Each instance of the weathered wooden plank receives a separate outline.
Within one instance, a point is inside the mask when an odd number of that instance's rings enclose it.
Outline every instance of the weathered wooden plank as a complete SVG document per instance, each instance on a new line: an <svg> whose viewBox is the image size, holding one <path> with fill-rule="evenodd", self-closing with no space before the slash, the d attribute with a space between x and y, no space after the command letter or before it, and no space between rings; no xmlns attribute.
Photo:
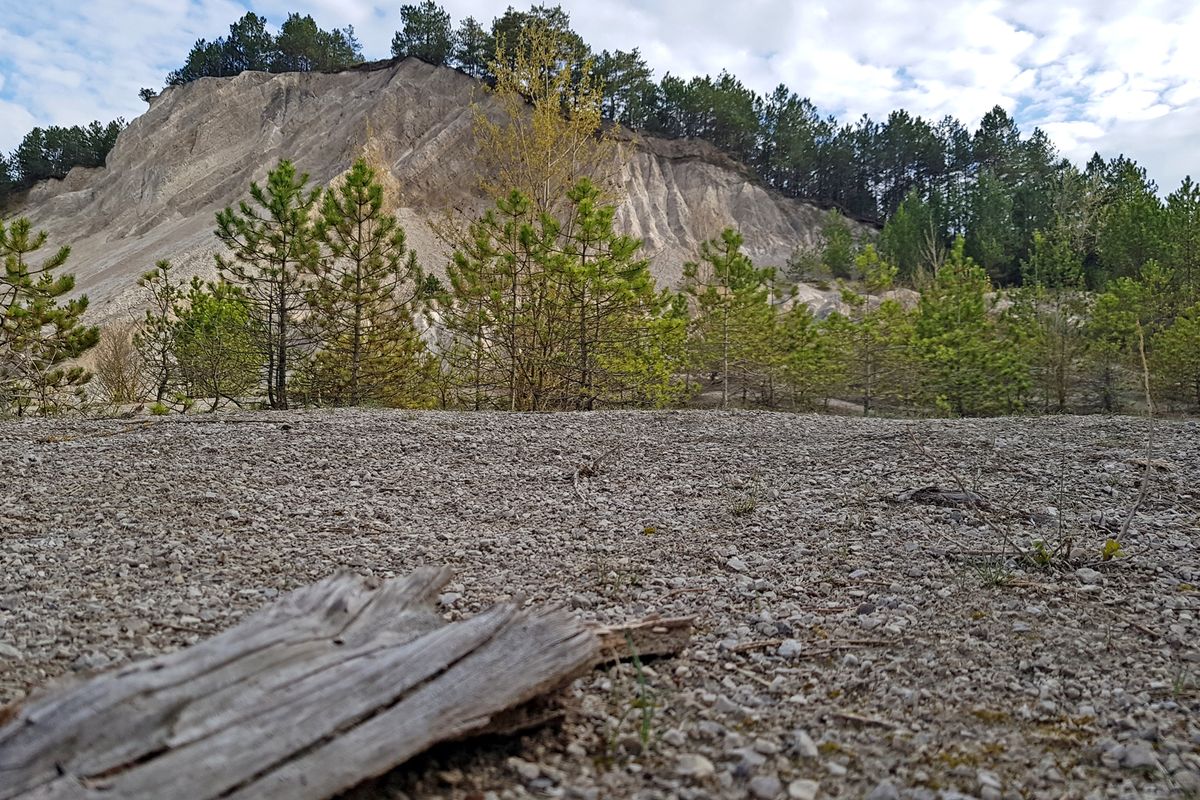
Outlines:
<svg viewBox="0 0 1200 800"><path fill-rule="evenodd" d="M181 731L181 743L160 756L106 781L102 788L108 793L125 798L200 797L197 776L203 781L204 797L218 797L263 773L278 769L296 755L335 735L346 736L381 708L388 708L417 687L438 678L450 666L486 644L517 612L512 606L498 606L465 622L445 627L397 648L387 648L365 657L356 657L290 686L270 705L251 715L238 714L216 731ZM440 731L431 731L435 741L443 737ZM408 753L387 767L407 759ZM326 797L326 794L294 796Z"/></svg>
<svg viewBox="0 0 1200 800"><path fill-rule="evenodd" d="M441 740L458 738L486 727L492 715L553 689L589 668L597 649L597 637L564 612L515 617L486 647L478 649L448 670L438 681L427 683L396 705L342 735L284 765L229 796L233 800L311 798L325 798L385 772Z"/></svg>
<svg viewBox="0 0 1200 800"><path fill-rule="evenodd" d="M373 590L351 575L338 575L293 592L230 630L189 648L97 676L89 681L31 698L0 732L0 798L6 799L61 776L95 776L141 760L171 746L176 723L194 717L206 719L223 709L238 710L242 690L266 695L294 681L300 675L341 661L346 650L407 641L442 625L431 604L450 575L449 570L426 568Z"/></svg>
<svg viewBox="0 0 1200 800"><path fill-rule="evenodd" d="M33 697L0 732L0 800L99 800L103 798L325 798L385 772L440 741L513 725L520 708L601 662L637 654L645 656L678 652L687 641L691 619L657 620L615 628L587 626L563 611L524 612L513 604L501 604L468 620L446 625L433 610L434 597L450 576L446 569L425 569L373 588L350 576L337 576L299 590L219 636L193 647Z"/></svg>

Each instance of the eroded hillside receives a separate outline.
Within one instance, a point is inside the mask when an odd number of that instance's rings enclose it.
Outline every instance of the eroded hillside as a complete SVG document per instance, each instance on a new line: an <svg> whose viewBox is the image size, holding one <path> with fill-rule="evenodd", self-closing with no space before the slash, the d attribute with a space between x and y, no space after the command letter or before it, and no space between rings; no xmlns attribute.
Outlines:
<svg viewBox="0 0 1200 800"><path fill-rule="evenodd" d="M117 317L134 301L136 278L159 258L171 259L186 274L211 274L217 242L212 234L214 212L243 198L251 180L260 180L278 159L289 158L321 184L345 171L356 156L366 153L376 166L385 169L397 212L425 266L440 272L447 251L432 227L449 215L475 215L484 205L476 163L472 103L492 104L478 81L456 71L410 59L369 69L329 74L247 72L233 78L207 78L167 90L121 134L103 169L75 169L65 180L35 186L21 210L51 234L51 241L73 245L72 267L80 289L91 295L96 319ZM762 264L783 265L797 246L814 244L823 211L813 206L773 194L753 181L743 169L705 143L633 137L624 145L624 200L618 216L625 230L643 239L659 281L671 285L679 279L683 262L694 257L700 243L729 225L741 229L749 255ZM819 306L826 300L817 294L809 301Z"/></svg>

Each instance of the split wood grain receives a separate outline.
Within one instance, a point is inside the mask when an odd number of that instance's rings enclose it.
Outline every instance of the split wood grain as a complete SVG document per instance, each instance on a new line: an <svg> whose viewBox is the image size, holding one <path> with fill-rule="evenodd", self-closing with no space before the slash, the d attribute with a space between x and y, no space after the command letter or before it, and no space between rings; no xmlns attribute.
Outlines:
<svg viewBox="0 0 1200 800"><path fill-rule="evenodd" d="M559 687L604 659L605 635L630 642L635 633L597 632L563 611L523 611L513 604L500 604L472 618L446 625L433 608L437 593L450 577L448 569L426 568L373 588L353 576L339 575L298 590L226 632L195 646L32 696L0 731L0 800L99 800L103 798L327 798L391 769L438 742L486 731L493 718ZM644 653L657 650L650 635Z"/></svg>

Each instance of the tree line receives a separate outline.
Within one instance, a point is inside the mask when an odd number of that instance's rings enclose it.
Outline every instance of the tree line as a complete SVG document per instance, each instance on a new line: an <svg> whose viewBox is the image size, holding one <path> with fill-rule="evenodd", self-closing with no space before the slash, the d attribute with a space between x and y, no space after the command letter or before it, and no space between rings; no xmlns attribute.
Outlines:
<svg viewBox="0 0 1200 800"><path fill-rule="evenodd" d="M70 251L45 254L46 238L21 219L0 230L5 269L0 285L0 406L13 413L54 413L84 402L92 373L77 365L85 353L94 365L96 395L114 404L148 402L156 414L195 405L373 405L530 411L699 404L794 408L840 408L864 413L965 415L1122 409L1145 368L1158 401L1200 409L1199 193L1189 181L1162 203L1134 164L1121 160L1096 167L1098 189L1086 216L1075 206L1057 206L1019 264L1020 286L1002 289L961 233L947 244L928 230L929 204L911 191L880 235L856 234L840 212L828 211L820 248L780 268L753 264L736 229L725 230L701 247L677 292L656 285L640 242L614 229L619 149L605 118L609 102L591 61L576 63L561 56L575 43L551 19L526 20L509 55L498 54L488 66L502 120L475 110L483 183L493 203L484 214L442 232L453 253L442 281L422 267L393 215L374 166L361 158L328 187L313 186L291 161L280 161L241 203L216 214L218 280L185 282L163 261L140 279L147 311L135 324L100 331L82 323L87 298L68 299L75 282L61 271ZM840 293L840 310L819 319L798 299L794 273L819 270ZM1089 288L1089 253L1114 271L1099 290ZM896 291L897 281L920 287L920 293Z"/></svg>
<svg viewBox="0 0 1200 800"><path fill-rule="evenodd" d="M1087 286L1098 290L1114 277L1133 276L1130 260L1111 246L1128 219L1158 201L1159 189L1136 163L1122 156L1106 161L1097 155L1081 170L1060 155L1041 129L1025 135L1002 107L991 109L973 130L951 116L932 121L899 109L881 121L865 116L851 123L842 123L784 84L763 95L750 89L731 73L685 79L668 73L655 82L652 70L637 49L595 52L571 27L569 15L560 7L533 6L526 12L510 7L488 25L470 16L457 23L435 0L400 6L400 27L392 41L391 54L454 67L494 85L497 77L492 65L512 65L522 32L535 23L554 32L558 62L570 66L574 81L586 71L604 94L603 117L634 129L668 137L703 138L752 168L763 183L788 196L808 200L876 225L889 226L880 247L900 267L902 279L911 280L923 252L933 246L948 249L962 235L966 252L999 286L1019 285L1023 279L1022 264L1032 256L1035 235L1068 220ZM263 18L248 14L215 43L198 42L182 69L171 74L170 83L250 69L335 68L353 63L338 46L311 62L321 67L289 66L273 57ZM319 32L308 18L306 41L317 42ZM1194 190L1187 182L1177 192L1185 194Z"/></svg>
<svg viewBox="0 0 1200 800"><path fill-rule="evenodd" d="M1187 180L1163 202L1159 189L1140 166L1122 155L1106 161L1097 155L1081 169L1060 156L1042 130L1025 136L1004 109L993 108L973 131L950 117L934 122L898 109L881 122L864 117L849 125L820 114L813 103L782 85L767 95L756 94L730 73L686 79L667 74L658 82L637 49L594 52L571 27L569 16L559 6L506 11L486 26L470 16L458 23L432 0L400 8L401 29L393 37L392 53L455 67L495 85L494 64L512 65L521 33L534 23L554 32L558 62L569 66L576 82L584 70L603 95L602 117L663 136L703 138L753 168L762 182L787 195L838 208L846 215L884 226L880 249L900 270L901 280L920 282L919 265L932 249L946 250L962 235L967 253L1000 286L1020 285L1039 232L1069 237L1089 289L1101 289L1114 277L1135 277L1140 253L1127 253L1128 247L1154 248L1137 242L1139 226L1151 232L1166 225L1176 232L1192 224L1195 186ZM195 43L184 65L167 76L170 85L203 77L233 75L245 69L277 70L341 69L363 60L351 28L323 32L310 17L291 13L274 35L264 18L250 12L231 25L227 36ZM34 129L8 159L0 158L0 196L47 177L62 177L73 165L101 165L123 123L119 120L104 127ZM832 266L844 272L850 262L844 257ZM811 255L799 252L796 264L802 268Z"/></svg>
<svg viewBox="0 0 1200 800"><path fill-rule="evenodd" d="M371 164L359 159L335 185L313 188L291 162L280 162L243 202L216 215L216 235L225 245L215 282L179 281L165 261L141 278L149 310L135 326L101 332L81 322L87 298L68 299L74 280L58 274L70 251L42 255L45 239L21 219L0 231L5 270L1 288L0 403L16 413L52 413L83 401L90 374L73 363L91 348L101 395L116 403L148 399L160 413L196 403L360 404L549 410L700 402L806 408L848 403L863 413L995 414L1019 411L1116 410L1126 403L1143 354L1158 396L1181 406L1200 406L1200 241L1200 193L1190 179L1162 202L1143 171L1129 160L1095 161L1070 177L1071 203L1057 197L1017 266L1018 278L997 274L989 243L1011 240L1002 225L945 238L936 204L911 187L877 236L856 235L842 214L829 211L819 250L799 253L782 269L753 265L736 230L725 231L702 247L677 293L656 286L637 240L616 233L612 220L617 196L609 80L594 60L573 58L582 46L561 13L539 9L520 20L510 47L497 49L486 68L495 100L506 113L502 123L476 113L483 183L494 204L483 216L445 234L454 254L441 282L425 271L408 248ZM805 274L839 282L842 309L819 320L796 297L795 276ZM916 301L892 290L897 281L922 289ZM398 47L419 40L410 29ZM989 162L1003 175L1005 160Z"/></svg>
<svg viewBox="0 0 1200 800"><path fill-rule="evenodd" d="M843 284L841 309L819 320L778 270L753 264L737 231L728 229L701 247L677 293L656 287L638 241L613 231L613 211L600 186L583 176L548 209L516 187L464 230L444 282L423 271L386 206L376 171L362 158L331 188L313 189L289 161L280 162L237 208L220 212L215 230L225 245L217 281L181 280L164 260L139 280L147 309L137 323L97 329L81 322L87 298L66 299L75 281L56 274L70 255L66 247L42 259L46 239L22 219L0 232L6 267L0 286L0 406L7 414L51 414L83 406L93 374L76 363L89 352L97 381L91 394L110 404L150 403L152 413L235 405L350 405L536 411L689 405L839 410L865 414L973 416L1025 412L1118 411L1129 407L1144 365L1149 371L1158 404L1200 410L1200 292L1181 293L1161 265L1148 264L1138 279L1119 278L1102 294L1080 291L1079 272L1052 241L1039 236L1026 287L999 292L957 239L917 299L893 290L897 270L868 242L853 255L861 281Z"/></svg>
<svg viewBox="0 0 1200 800"><path fill-rule="evenodd" d="M94 121L85 126L32 128L9 156L0 153L0 210L5 207L12 195L31 186L38 181L50 178L62 179L76 166L102 167L119 134L126 126L125 120L119 118L106 124Z"/></svg>
<svg viewBox="0 0 1200 800"><path fill-rule="evenodd" d="M267 19L250 11L230 25L229 34L210 41L201 38L194 44L182 66L168 74L165 82L170 86L181 85L203 77L230 77L248 70L269 72L336 71L363 62L362 48L351 25L341 29L322 30L310 15L289 14L275 35L267 29ZM143 89L143 99L153 97L153 90Z"/></svg>

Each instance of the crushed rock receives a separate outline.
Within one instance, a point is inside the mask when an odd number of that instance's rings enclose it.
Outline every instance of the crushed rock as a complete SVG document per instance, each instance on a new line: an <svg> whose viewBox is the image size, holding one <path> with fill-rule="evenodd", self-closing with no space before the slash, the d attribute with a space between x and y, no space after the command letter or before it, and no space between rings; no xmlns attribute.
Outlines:
<svg viewBox="0 0 1200 800"><path fill-rule="evenodd" d="M433 562L452 565L456 577L440 599L447 619L469 616L506 597L563 605L585 618L611 623L651 615L698 615L694 640L678 659L595 670L571 686L564 723L513 740L442 750L351 794L355 798L606 798L885 797L1168 798L1200 783L1200 424L1160 420L1155 457L1172 467L1156 473L1119 558L1102 563L1100 549L1139 491L1146 424L1136 418L1072 417L950 421L871 420L775 413L656 412L537 415L338 411L175 417L149 421L25 420L0 425L0 703L17 700L38 684L78 671L110 667L197 642L292 589L341 569L387 578ZM1071 562L1056 570L1035 569L1004 555L1004 539L1057 541L1060 532L1073 538ZM987 510L896 500L916 487L954 484L945 467L988 502ZM616 445L598 475L577 478L578 468ZM755 486L756 507L746 513L746 486Z"/></svg>

